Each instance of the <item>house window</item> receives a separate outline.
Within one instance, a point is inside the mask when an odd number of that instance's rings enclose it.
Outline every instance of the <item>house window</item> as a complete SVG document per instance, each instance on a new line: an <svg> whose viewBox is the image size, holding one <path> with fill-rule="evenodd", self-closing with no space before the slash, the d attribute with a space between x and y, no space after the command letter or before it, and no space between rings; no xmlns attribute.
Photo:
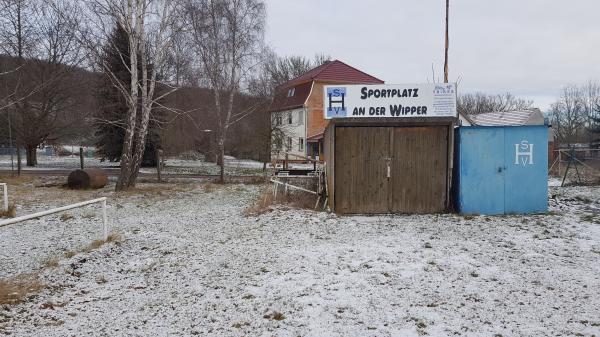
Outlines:
<svg viewBox="0 0 600 337"><path fill-rule="evenodd" d="M286 147L288 151L291 150L292 146L292 139L291 137L287 137L287 145Z"/></svg>
<svg viewBox="0 0 600 337"><path fill-rule="evenodd" d="M278 126L282 125L282 116L278 114L277 114L275 118L275 124Z"/></svg>
<svg viewBox="0 0 600 337"><path fill-rule="evenodd" d="M292 88L288 90L287 97L293 97L295 93L295 88Z"/></svg>
<svg viewBox="0 0 600 337"><path fill-rule="evenodd" d="M279 151L282 150L282 141L281 137L277 137L274 141L275 147L275 149Z"/></svg>
<svg viewBox="0 0 600 337"><path fill-rule="evenodd" d="M291 112L289 113L288 114L288 124L292 124L293 122L293 113Z"/></svg>
<svg viewBox="0 0 600 337"><path fill-rule="evenodd" d="M298 149L300 151L304 151L304 138L299 138Z"/></svg>
<svg viewBox="0 0 600 337"><path fill-rule="evenodd" d="M299 125L304 125L304 115L303 111L299 111Z"/></svg>

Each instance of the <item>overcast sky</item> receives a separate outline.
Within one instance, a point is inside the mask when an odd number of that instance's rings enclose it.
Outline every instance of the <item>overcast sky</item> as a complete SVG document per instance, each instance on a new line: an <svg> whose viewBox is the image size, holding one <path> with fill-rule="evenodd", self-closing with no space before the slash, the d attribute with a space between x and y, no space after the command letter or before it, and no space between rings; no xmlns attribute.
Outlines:
<svg viewBox="0 0 600 337"><path fill-rule="evenodd" d="M534 104L545 111L555 99L565 84L583 84L589 80L600 80L600 0L450 0L450 81L459 81L459 93L480 91L490 93L510 92L518 96L534 100ZM266 0L268 13L266 41L279 55L301 55L312 57L317 53L325 53L390 83L418 83L432 81L432 62L438 77L443 80L443 42L445 0Z"/></svg>

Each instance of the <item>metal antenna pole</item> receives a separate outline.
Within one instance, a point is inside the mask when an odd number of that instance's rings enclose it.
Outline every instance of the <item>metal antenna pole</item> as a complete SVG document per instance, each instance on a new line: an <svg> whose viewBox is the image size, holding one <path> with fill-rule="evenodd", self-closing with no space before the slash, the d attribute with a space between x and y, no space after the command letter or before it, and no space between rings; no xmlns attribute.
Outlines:
<svg viewBox="0 0 600 337"><path fill-rule="evenodd" d="M444 83L448 83L449 62L448 58L449 40L449 0L446 0L446 10L445 31L445 52L444 73Z"/></svg>

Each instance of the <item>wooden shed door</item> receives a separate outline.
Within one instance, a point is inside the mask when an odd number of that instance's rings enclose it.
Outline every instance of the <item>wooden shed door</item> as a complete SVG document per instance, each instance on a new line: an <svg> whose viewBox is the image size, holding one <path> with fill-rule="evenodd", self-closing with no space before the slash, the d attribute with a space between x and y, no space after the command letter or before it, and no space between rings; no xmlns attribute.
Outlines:
<svg viewBox="0 0 600 337"><path fill-rule="evenodd" d="M391 150L392 156L392 166L390 184L391 194L390 211L394 213L430 213L441 212L445 210L447 178L447 166L448 128L444 126L437 126L433 127L400 127L394 128L393 142Z"/></svg>
<svg viewBox="0 0 600 337"><path fill-rule="evenodd" d="M389 185L387 175L387 168L389 156L390 140L390 128L384 127L336 127L335 166L335 202L336 212L343 213L389 213Z"/></svg>

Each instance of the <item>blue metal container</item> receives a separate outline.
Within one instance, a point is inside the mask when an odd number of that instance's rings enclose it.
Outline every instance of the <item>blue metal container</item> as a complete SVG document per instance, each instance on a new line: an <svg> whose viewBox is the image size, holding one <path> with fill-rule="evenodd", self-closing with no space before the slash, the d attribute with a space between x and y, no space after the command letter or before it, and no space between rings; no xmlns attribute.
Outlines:
<svg viewBox="0 0 600 337"><path fill-rule="evenodd" d="M547 144L548 140L548 127L540 124L535 126L520 126L460 127L457 131L455 165L455 197L459 212L463 214L485 214L489 215L508 214L526 214L547 212L548 162Z"/></svg>

